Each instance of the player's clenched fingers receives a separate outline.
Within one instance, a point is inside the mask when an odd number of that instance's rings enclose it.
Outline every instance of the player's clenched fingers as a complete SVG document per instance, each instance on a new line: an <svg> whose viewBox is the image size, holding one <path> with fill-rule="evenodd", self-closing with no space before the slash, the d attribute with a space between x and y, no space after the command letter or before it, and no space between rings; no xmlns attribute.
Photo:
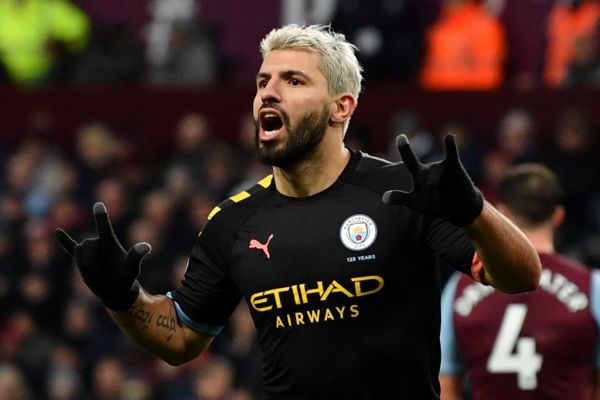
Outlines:
<svg viewBox="0 0 600 400"><path fill-rule="evenodd" d="M396 144L402 158L402 160L413 176L416 177L418 172L421 168L421 164L416 155L413 151L409 144L408 137L404 134L400 134L396 139Z"/></svg>
<svg viewBox="0 0 600 400"><path fill-rule="evenodd" d="M445 159L450 161L457 162L459 159L458 149L455 140L455 135L451 134L449 134L444 137Z"/></svg>
<svg viewBox="0 0 600 400"><path fill-rule="evenodd" d="M69 255L73 256L75 247L78 245L78 242L73 239L67 232L59 228L55 230L55 235L58 241L61 246Z"/></svg>
<svg viewBox="0 0 600 400"><path fill-rule="evenodd" d="M113 230L108 214L107 210L105 206L102 202L96 202L93 207L93 213L97 231L100 238L109 238L113 236Z"/></svg>

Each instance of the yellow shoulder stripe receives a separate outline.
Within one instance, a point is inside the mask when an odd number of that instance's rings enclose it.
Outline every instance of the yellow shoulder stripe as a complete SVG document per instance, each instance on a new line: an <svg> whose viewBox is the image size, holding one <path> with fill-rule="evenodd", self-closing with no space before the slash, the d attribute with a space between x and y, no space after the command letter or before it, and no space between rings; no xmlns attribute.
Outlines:
<svg viewBox="0 0 600 400"><path fill-rule="evenodd" d="M269 175L259 181L258 184L265 188L268 188L270 185L272 181L273 177L272 173L271 175Z"/></svg>
<svg viewBox="0 0 600 400"><path fill-rule="evenodd" d="M251 194L247 191L243 191L229 198L232 202L237 203L251 196ZM268 188L271 184L274 175L269 175L259 181L258 184L264 188ZM221 210L221 206L215 206L206 219L210 220ZM249 190L254 193L255 191Z"/></svg>
<svg viewBox="0 0 600 400"><path fill-rule="evenodd" d="M213 208L213 209L209 214L207 218L209 220L216 214L220 211L221 211L221 208L218 206L217 206Z"/></svg>
<svg viewBox="0 0 600 400"><path fill-rule="evenodd" d="M243 191L229 198L236 203L250 197L250 195L247 191Z"/></svg>

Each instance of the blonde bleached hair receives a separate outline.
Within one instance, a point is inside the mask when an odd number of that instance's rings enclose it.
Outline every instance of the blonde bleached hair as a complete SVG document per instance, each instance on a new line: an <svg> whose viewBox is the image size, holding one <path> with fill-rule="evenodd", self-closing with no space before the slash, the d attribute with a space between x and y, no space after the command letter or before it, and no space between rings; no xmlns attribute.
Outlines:
<svg viewBox="0 0 600 400"><path fill-rule="evenodd" d="M294 24L271 30L263 39L260 44L260 49L263 59L273 50L297 49L317 52L321 57L319 68L327 80L330 96L349 91L357 99L361 91L363 78L362 73L363 69L355 54L357 47L346 40L343 34L332 31L330 25L311 25L307 26Z"/></svg>

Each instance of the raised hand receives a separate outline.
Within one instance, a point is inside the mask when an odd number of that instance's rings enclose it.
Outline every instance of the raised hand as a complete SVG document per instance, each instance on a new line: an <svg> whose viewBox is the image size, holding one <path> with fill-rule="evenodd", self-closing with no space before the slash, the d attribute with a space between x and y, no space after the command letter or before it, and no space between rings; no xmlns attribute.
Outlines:
<svg viewBox="0 0 600 400"><path fill-rule="evenodd" d="M466 226L475 220L481 212L483 205L483 196L474 184L465 170L460 160L453 134L444 136L445 156L443 161L425 164L421 163L411 148L407 136L402 134L396 138L396 143L404 163L413 177L413 189L409 192L401 190L390 190L384 193L383 201L388 204L405 206L426 215L443 218L458 226Z"/></svg>
<svg viewBox="0 0 600 400"><path fill-rule="evenodd" d="M137 279L142 258L151 251L149 243L138 243L126 252L115 235L105 205L99 201L93 205L93 213L98 237L87 239L80 243L76 241L66 232L60 228L55 231L56 237L63 249L73 257L84 281L94 294L99 297L105 306L114 310L123 310L129 308L135 301L139 292L139 286Z"/></svg>

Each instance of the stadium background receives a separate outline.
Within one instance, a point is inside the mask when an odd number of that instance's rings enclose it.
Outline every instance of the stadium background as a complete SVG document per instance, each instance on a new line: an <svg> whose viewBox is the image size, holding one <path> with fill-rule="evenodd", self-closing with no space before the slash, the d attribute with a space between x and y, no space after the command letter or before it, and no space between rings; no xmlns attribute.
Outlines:
<svg viewBox="0 0 600 400"><path fill-rule="evenodd" d="M440 17L443 0L322 1L165 0L151 1L73 0L90 25L82 46L75 53L55 46L49 69L38 79L21 83L5 75L0 87L0 341L0 393L7 399L120 399L127 400L256 399L259 395L260 358L251 322L243 303L207 354L185 366L173 368L139 351L122 336L76 275L68 258L57 248L52 230L60 225L81 238L91 233L90 209L96 199L106 202L118 235L127 245L142 240L152 243L154 252L145 262L141 282L152 292L161 293L177 285L194 239L212 206L269 172L252 158L253 128L249 115L255 73L260 63L257 43L271 28L286 22L330 22L359 45L361 60L366 68L366 82L347 137L348 144L377 155L398 159L392 141L399 132L408 133L421 156L430 161L440 157L439 139L444 132L458 133L466 166L491 201L494 197L494 181L508 165L528 161L542 161L557 172L567 190L567 220L558 240L559 249L594 268L600 266L600 171L598 144L600 82L549 84L542 79L549 40L546 34L552 9L562 0L490 0L485 3L505 29L507 54L502 64L503 82L483 91L467 87L449 91L427 88L418 80L426 52L426 32ZM0 2L0 22L3 16L12 0ZM0 55L5 44L0 26Z"/></svg>

